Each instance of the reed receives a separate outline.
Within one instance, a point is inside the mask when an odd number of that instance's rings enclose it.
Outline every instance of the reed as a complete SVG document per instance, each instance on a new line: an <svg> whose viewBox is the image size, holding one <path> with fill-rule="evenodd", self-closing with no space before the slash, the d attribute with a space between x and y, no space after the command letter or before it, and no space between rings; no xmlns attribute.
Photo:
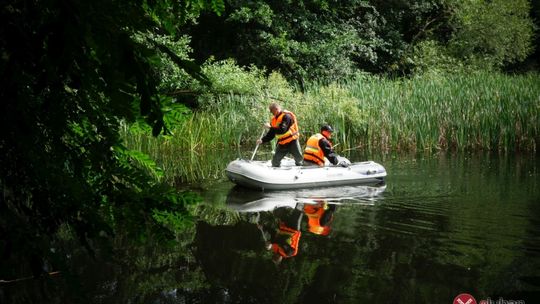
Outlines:
<svg viewBox="0 0 540 304"><path fill-rule="evenodd" d="M368 124L376 130L363 140L363 143L378 149L391 150L439 150L443 149L470 150L524 150L535 151L539 140L540 114L540 77L535 74L516 76L508 76L500 74L477 73L470 75L454 75L442 77L422 78L393 81L381 79L374 81L350 82L346 85L362 103L367 103L371 113L367 116Z"/></svg>
<svg viewBox="0 0 540 304"><path fill-rule="evenodd" d="M239 157L250 158L245 151L254 149L256 139L260 136L263 123L269 121L270 115L267 107L272 97L284 106L297 114L302 132L301 143L305 142L310 135L318 131L320 124L330 122L337 130L333 141L340 144L338 152L357 149L376 151L408 151L469 150L536 151L540 138L540 76L536 74L514 76L492 73L476 73L441 76L437 75L395 80L376 77L359 77L345 82L328 85L310 84L302 94L281 79L279 85L243 95L233 94L206 96L202 108L194 112L190 116L171 127L173 135L155 138L126 126L123 130L126 144L129 148L147 153L162 167L166 179L171 181L186 182L219 177L225 164L223 151L228 151L228 159ZM260 146L257 156L269 158L270 145Z"/></svg>

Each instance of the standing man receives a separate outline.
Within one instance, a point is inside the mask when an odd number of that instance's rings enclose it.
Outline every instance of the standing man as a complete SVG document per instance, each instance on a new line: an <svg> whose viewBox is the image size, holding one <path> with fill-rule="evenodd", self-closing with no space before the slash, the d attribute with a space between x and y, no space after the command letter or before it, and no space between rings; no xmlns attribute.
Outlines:
<svg viewBox="0 0 540 304"><path fill-rule="evenodd" d="M317 166L324 167L325 163L325 156L330 162L330 163L344 167L348 167L348 163L344 160L340 161L339 156L334 151L330 140L333 132L333 128L329 125L323 125L320 130L320 133L317 133L310 137L307 142L303 157L304 159L304 165L309 166Z"/></svg>
<svg viewBox="0 0 540 304"><path fill-rule="evenodd" d="M257 144L259 144L271 141L275 136L277 140L276 150L272 160L272 167L279 167L281 161L287 153L291 153L295 159L295 163L297 166L301 166L303 162L303 157L298 139L299 137L299 132L297 120L295 114L286 110L282 110L279 104L274 102L269 105L269 109L273 116L270 123L265 123L264 127L269 129L265 136L257 140Z"/></svg>

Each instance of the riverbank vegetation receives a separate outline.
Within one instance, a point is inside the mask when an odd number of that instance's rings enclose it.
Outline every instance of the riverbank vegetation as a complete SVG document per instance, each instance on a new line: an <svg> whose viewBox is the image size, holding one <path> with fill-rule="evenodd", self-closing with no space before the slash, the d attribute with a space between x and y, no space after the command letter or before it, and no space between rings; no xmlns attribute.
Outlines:
<svg viewBox="0 0 540 304"><path fill-rule="evenodd" d="M184 37L170 44L180 55L204 61L201 72L209 82L196 81L166 58L162 58L156 69L161 75L161 91L168 94L164 106L165 118L170 134L152 138L142 124L124 125L122 136L129 148L146 153L164 169L166 180L180 176L183 182L217 177L224 164L209 163L202 155L216 151L251 149L262 131L261 125L269 119L268 102L276 101L297 114L303 133L303 143L324 122L334 125L338 131L335 140L341 151L364 150L385 152L414 151L434 152L448 150L533 151L537 151L540 100L537 63L532 57L538 50L534 48L534 17L538 15L538 6L525 1L510 3L502 1L410 1L391 4L379 1L361 1L278 3L260 0L253 2L230 2L223 14L201 14L199 23L187 25Z"/></svg>
<svg viewBox="0 0 540 304"><path fill-rule="evenodd" d="M227 71L223 74L222 87L198 97L200 106L197 110L172 105L166 115L171 135L154 137L139 124L124 125L123 136L129 148L147 153L165 169L167 179L180 176L186 181L218 177L226 162L220 160L215 163L203 156L222 150L234 151L248 148L253 150L255 141L261 135L263 123L270 119L267 105L272 101L276 101L297 114L302 132L301 142L303 146L309 136L317 131L321 123L330 123L336 127L334 142L338 151L345 151L357 149L383 152L416 151L434 152L441 151L464 151L483 150L508 152L521 151L536 151L540 138L540 75L533 73L521 75L506 75L502 73L479 71L450 74L427 73L417 77L394 79L362 74L347 81L332 83L328 85L315 83L307 85L304 92L290 84L278 73L273 73L266 77L256 69L242 69L230 61L216 62L204 68L209 74L218 79L216 72Z"/></svg>
<svg viewBox="0 0 540 304"><path fill-rule="evenodd" d="M525 0L461 1L451 0L407 1L350 0L344 1L229 1L225 0L151 1L44 1L28 5L27 1L15 0L0 7L0 72L5 83L1 86L0 185L2 196L0 203L0 279L42 275L50 270L68 268L67 250L52 248L62 226L92 253L92 244L108 240L118 231L127 232L132 239L158 238L173 239L173 230L189 225L189 206L201 198L169 186L177 176L181 183L215 177L228 159L210 162L203 153L252 148L269 116L267 104L274 99L298 115L305 140L323 121L335 125L338 149L376 149L383 151L488 149L506 151L538 151L539 102L538 69L538 3Z"/></svg>

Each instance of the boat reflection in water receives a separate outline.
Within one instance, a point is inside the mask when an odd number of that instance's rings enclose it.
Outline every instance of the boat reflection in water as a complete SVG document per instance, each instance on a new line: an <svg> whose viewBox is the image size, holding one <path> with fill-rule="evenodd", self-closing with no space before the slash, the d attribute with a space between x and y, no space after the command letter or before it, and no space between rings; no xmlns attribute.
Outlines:
<svg viewBox="0 0 540 304"><path fill-rule="evenodd" d="M386 188L384 183L373 185L349 186L283 191L262 192L239 187L233 187L227 197L227 206L247 217L249 222L255 224L261 233L266 249L273 252L272 260L277 264L285 258L290 258L298 255L302 233L310 233L320 236L328 236L332 229L332 224L337 205L348 204L373 204Z"/></svg>
<svg viewBox="0 0 540 304"><path fill-rule="evenodd" d="M233 187L228 194L226 202L229 208L239 212L247 212L270 211L279 207L286 207L295 208L296 204L316 204L320 201L323 200L330 204L374 204L376 200L380 199L386 188L386 184L382 182L376 184L334 187L315 188L281 191L267 191L253 190L237 186Z"/></svg>

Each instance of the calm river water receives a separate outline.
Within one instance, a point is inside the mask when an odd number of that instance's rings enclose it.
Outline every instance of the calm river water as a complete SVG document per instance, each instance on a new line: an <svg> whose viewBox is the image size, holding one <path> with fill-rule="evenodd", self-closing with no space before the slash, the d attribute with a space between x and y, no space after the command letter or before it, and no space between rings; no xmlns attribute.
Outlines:
<svg viewBox="0 0 540 304"><path fill-rule="evenodd" d="M152 240L134 247L127 238L116 241L116 262L74 257L73 265L80 270L68 278L55 278L47 285L49 302L66 303L78 302L105 303L451 303L463 292L472 295L478 303L504 300L519 303L540 303L540 162L538 157L519 155L504 156L487 154L368 156L386 167L388 176L385 184L285 192L254 192L235 187L225 179L194 189L204 197L204 203L194 208L195 217L192 227L177 237L178 242L165 247ZM279 260L266 247L268 241L275 240L279 221L300 231L297 255ZM35 281L2 288L4 298L19 300L29 298L16 293L37 289Z"/></svg>

